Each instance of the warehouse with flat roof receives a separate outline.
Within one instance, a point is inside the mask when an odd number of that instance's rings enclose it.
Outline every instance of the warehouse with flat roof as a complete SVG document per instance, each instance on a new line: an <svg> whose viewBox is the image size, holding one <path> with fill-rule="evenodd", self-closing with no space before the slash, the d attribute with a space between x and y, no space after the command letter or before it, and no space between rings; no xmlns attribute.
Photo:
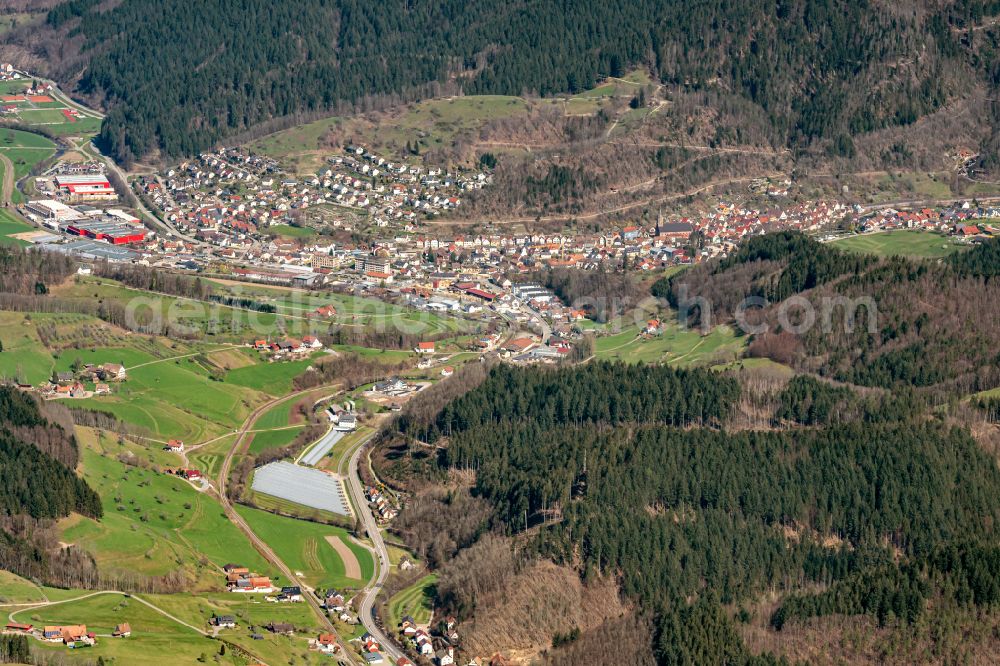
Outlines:
<svg viewBox="0 0 1000 666"><path fill-rule="evenodd" d="M115 221L93 221L88 220L72 222L64 226L64 231L69 234L104 241L116 245L122 245L144 241L146 232L141 228Z"/></svg>
<svg viewBox="0 0 1000 666"><path fill-rule="evenodd" d="M100 174L87 174L85 175L57 175L54 180L56 185L63 194L73 201L92 200L117 200L117 194L107 178Z"/></svg>

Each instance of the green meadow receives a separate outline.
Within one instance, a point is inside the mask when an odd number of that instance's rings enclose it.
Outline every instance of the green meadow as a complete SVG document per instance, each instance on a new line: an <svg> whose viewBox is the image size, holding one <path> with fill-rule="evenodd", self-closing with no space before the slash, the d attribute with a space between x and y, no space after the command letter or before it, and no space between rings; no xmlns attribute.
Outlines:
<svg viewBox="0 0 1000 666"><path fill-rule="evenodd" d="M77 357L85 363L119 362L125 364L129 379L118 384L113 395L72 401L75 406L109 411L125 421L143 427L163 439L176 438L193 443L237 429L256 405L264 401L263 394L226 382L213 381L207 370L195 361L194 357L159 359L145 352L126 348L79 350L62 355L56 365L58 370L67 370Z"/></svg>
<svg viewBox="0 0 1000 666"><path fill-rule="evenodd" d="M245 518L252 528L277 554L292 570L302 572L307 583L316 588L334 587L338 589L344 587L359 588L372 577L374 566L372 556L366 549L354 543L346 529L294 519L243 506L237 506L237 511ZM362 579L348 578L345 574L344 563L334 549L326 540L325 536L338 536L356 556L362 573Z"/></svg>
<svg viewBox="0 0 1000 666"><path fill-rule="evenodd" d="M937 233L918 230L899 230L851 236L834 242L835 247L848 251L885 256L897 255L922 258L939 258L968 248L968 245L958 244L949 238Z"/></svg>
<svg viewBox="0 0 1000 666"><path fill-rule="evenodd" d="M437 574L429 574L393 596L388 603L388 627L393 628L398 627L402 618L407 615L411 616L418 624L425 625L430 622L437 590L436 586Z"/></svg>
<svg viewBox="0 0 1000 666"><path fill-rule="evenodd" d="M595 356L602 359L619 360L630 363L663 363L680 367L728 362L741 355L746 345L746 339L737 335L735 331L727 326L714 327L708 334L702 335L698 329L686 329L673 322L663 320L663 330L661 335L646 339L639 337L640 325L632 325L613 335L598 336L595 341Z"/></svg>
<svg viewBox="0 0 1000 666"><path fill-rule="evenodd" d="M254 433L253 439L249 447L249 452L254 454L269 450L283 447L291 443L299 433L303 430L305 426L297 426L276 430L271 430Z"/></svg>
<svg viewBox="0 0 1000 666"><path fill-rule="evenodd" d="M174 621L137 600L118 593L106 593L43 607L23 610L11 614L16 621L45 625L86 624L88 629L98 635L97 643L94 647L83 650L70 650L60 644L32 643L36 647L62 655L72 663L91 663L99 657L110 663L131 664L162 664L166 654L172 663L197 663L201 655L218 655L219 643L210 640L192 629ZM127 622L130 626L132 637L117 639L110 636L116 625ZM244 664L243 660L223 656L218 664Z"/></svg>
<svg viewBox="0 0 1000 666"><path fill-rule="evenodd" d="M76 515L60 522L63 541L75 544L92 553L104 572L125 571L151 575L162 575L178 569L188 571L197 582L198 589L219 589L225 585L220 566L235 560L263 574L271 573L266 563L236 526L227 519L220 505L208 495L197 491L183 479L146 468L127 466L118 460L88 447L83 450L82 461L84 479L100 494L105 516L98 521ZM121 459L138 459L123 449Z"/></svg>
<svg viewBox="0 0 1000 666"><path fill-rule="evenodd" d="M5 209L0 209L0 245L15 245L23 247L31 244L27 241L10 237L15 234L33 231L34 227L20 219L14 216L14 214ZM0 164L0 177L2 177L3 170L3 166Z"/></svg>

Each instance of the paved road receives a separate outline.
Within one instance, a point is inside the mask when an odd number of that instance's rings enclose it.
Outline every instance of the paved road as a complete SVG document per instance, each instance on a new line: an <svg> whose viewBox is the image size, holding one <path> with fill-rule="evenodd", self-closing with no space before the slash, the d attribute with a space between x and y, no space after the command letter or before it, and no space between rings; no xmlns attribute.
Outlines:
<svg viewBox="0 0 1000 666"><path fill-rule="evenodd" d="M375 605L378 594L381 590L389 573L389 558L387 549L377 524L368 506L364 493L364 488L358 471L368 443L377 435L377 430L362 441L351 456L347 482L357 510L358 516L365 528L374 546L375 560L375 573L372 580L361 593L361 599L359 603L359 616L366 629L382 646L384 654L389 656L392 663L405 655L392 639L382 631L375 619Z"/></svg>
<svg viewBox="0 0 1000 666"><path fill-rule="evenodd" d="M275 404L312 392L321 387L314 387L275 399L257 408L244 422L234 443L224 459L217 479L220 501L228 519L244 532L253 545L269 563L282 573L291 585L295 585L305 590L310 590L263 540L258 537L250 526L234 508L227 495L226 487L233 460L243 444L245 438L258 418ZM321 607L314 594L308 592L302 596L312 608L325 630L336 633L326 612ZM351 652L345 647L344 651L350 660L354 658Z"/></svg>

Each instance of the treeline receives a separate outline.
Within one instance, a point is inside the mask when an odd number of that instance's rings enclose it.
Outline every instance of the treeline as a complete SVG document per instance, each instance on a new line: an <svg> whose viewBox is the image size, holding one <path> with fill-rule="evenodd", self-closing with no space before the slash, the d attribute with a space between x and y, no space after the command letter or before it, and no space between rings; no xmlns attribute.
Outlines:
<svg viewBox="0 0 1000 666"><path fill-rule="evenodd" d="M36 249L26 249L13 245L0 246L0 292L24 295L47 294L49 286L60 284L75 270L75 261L67 255L55 252L47 252Z"/></svg>
<svg viewBox="0 0 1000 666"><path fill-rule="evenodd" d="M26 664L31 663L31 655L28 642L28 637L24 635L16 635L2 634L0 637L0 663Z"/></svg>
<svg viewBox="0 0 1000 666"><path fill-rule="evenodd" d="M9 386L2 386L0 391L0 475L5 480L0 489L0 510L9 515L23 513L36 518L58 518L75 511L91 517L101 517L102 510L99 498L82 479L77 478L69 466L61 464L43 448L68 458L67 462L76 465L76 448L70 433L61 433L68 443L50 444L53 434L39 411L34 399ZM40 446L15 436L15 432L23 436L41 433L43 438ZM69 454L60 451L64 446L70 450Z"/></svg>
<svg viewBox="0 0 1000 666"><path fill-rule="evenodd" d="M892 392L880 393L863 397L848 387L831 384L807 375L797 375L791 379L779 397L780 406L775 415L776 422L789 421L803 425L827 425L831 423L858 420L870 422L900 421L915 418L926 408L925 402L910 389L902 387Z"/></svg>
<svg viewBox="0 0 1000 666"><path fill-rule="evenodd" d="M660 280L653 287L653 294L667 299L692 324L733 323L740 312L748 323L765 329L752 335L749 355L762 356L842 382L883 388L916 387L935 400L945 400L954 393L971 393L1000 387L1000 356L991 333L1000 327L1000 311L994 305L1000 295L1000 239L992 239L969 252L958 254L945 261L913 260L900 257L877 259L844 252L793 231L753 237L729 258L696 266L683 274ZM806 299L788 307L790 296Z"/></svg>
<svg viewBox="0 0 1000 666"><path fill-rule="evenodd" d="M656 366L631 365L598 361L579 367L554 369L540 368L521 370L504 364L495 367L486 381L477 389L444 406L433 423L417 420L405 420L400 423L404 433L429 442L478 426L514 423L529 417L543 426L565 423L573 425L635 423L683 426L717 424L727 416L739 394L739 386L734 379L704 370L687 370Z"/></svg>
<svg viewBox="0 0 1000 666"><path fill-rule="evenodd" d="M437 341L454 337L454 333L448 331L430 335L417 333L411 333L401 330L401 326L394 326L390 318L384 327L376 326L351 326L331 325L327 333L320 336L324 343L331 345L340 345L357 346L381 349L412 350L421 342L428 341ZM404 326L409 322L402 322Z"/></svg>
<svg viewBox="0 0 1000 666"><path fill-rule="evenodd" d="M178 273L172 273L141 265L104 262L96 262L93 268L94 275L120 282L126 286L138 289L201 300L208 298L212 291L210 286L200 278Z"/></svg>
<svg viewBox="0 0 1000 666"><path fill-rule="evenodd" d="M1000 551L996 544L972 541L949 543L938 548L930 555L900 566L885 564L860 571L834 583L829 589L818 593L790 595L773 613L770 620L771 626L780 631L788 621L835 614L846 615L866 614L876 618L881 627L893 619L912 624L923 615L933 594L939 594L963 606L996 607L1000 602Z"/></svg>
<svg viewBox="0 0 1000 666"><path fill-rule="evenodd" d="M926 417L915 396L859 395L811 378L791 381L780 396L781 429L729 432L704 426L721 420L740 391L734 380L718 373L669 371L598 364L553 371L497 367L479 387L454 400L422 434L429 442L446 435L447 444L436 457L438 467L454 475L469 469L475 496L489 501L505 533L523 535L521 548L578 569L585 582L615 575L623 592L654 616L653 646L658 663L775 663L776 657L749 655L724 607L757 600L766 589L784 596L772 626L824 613L870 614L880 620L911 621L932 610L926 602L935 594L984 607L997 603L995 527L999 514L1000 470L967 432ZM432 504L400 516L408 539L428 538L441 508ZM449 610L469 613L461 603Z"/></svg>
<svg viewBox="0 0 1000 666"><path fill-rule="evenodd" d="M224 138L280 117L370 102L373 95L406 96L459 82L465 94L579 93L607 76L622 76L635 66L647 68L655 80L676 90L733 90L772 125L776 134L795 147L823 139L838 154L851 155L853 135L892 125L910 125L988 75L989 59L964 46L958 34L979 17L993 15L992 0L967 0L958 8L919 2L921 10L905 14L877 5L839 0L810 0L798 3L710 1L604 3L593 0L572 3L481 0L414 4L398 0L373 5L355 0L308 0L286 7L258 0L200 2L133 0L107 9L92 0L68 0L50 11L48 25L82 37L86 67L79 66L68 53L67 71L84 71L79 90L106 100L111 107L100 136L118 158L127 162L157 150L168 156L197 153ZM555 166L540 179L536 191L552 202L564 195L578 176ZM899 77L894 67L902 60L912 62L907 77Z"/></svg>
<svg viewBox="0 0 1000 666"><path fill-rule="evenodd" d="M93 570L93 561L85 554L66 549L53 554L45 546L46 525L73 512L94 518L101 517L103 510L99 496L73 471L78 453L72 434L46 419L34 399L9 386L0 386L0 478L4 479L0 487L0 567L25 577L45 580L51 583L78 582L76 573Z"/></svg>
<svg viewBox="0 0 1000 666"><path fill-rule="evenodd" d="M293 388L297 391L336 382L342 383L344 389L350 391L364 384L383 379L406 368L407 363L389 364L369 359L355 354L340 354L334 357L320 361L293 379Z"/></svg>
<svg viewBox="0 0 1000 666"><path fill-rule="evenodd" d="M210 294L207 300L229 306L247 310L251 310L264 313L276 313L276 305L261 302L250 298L242 297L238 297Z"/></svg>

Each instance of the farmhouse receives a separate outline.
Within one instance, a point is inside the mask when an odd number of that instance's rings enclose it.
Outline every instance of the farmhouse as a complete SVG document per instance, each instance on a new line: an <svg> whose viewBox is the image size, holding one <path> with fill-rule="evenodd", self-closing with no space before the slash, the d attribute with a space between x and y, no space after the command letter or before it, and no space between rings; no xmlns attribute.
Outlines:
<svg viewBox="0 0 1000 666"><path fill-rule="evenodd" d="M214 626L220 628L236 628L236 620L234 616L230 615L224 615L222 616L216 616L212 618L211 623Z"/></svg>
<svg viewBox="0 0 1000 666"><path fill-rule="evenodd" d="M129 623L122 623L118 624L112 634L115 637L129 637L131 634L131 629Z"/></svg>
<svg viewBox="0 0 1000 666"><path fill-rule="evenodd" d="M101 366L98 370L98 374L106 381L123 381L127 379L127 373L123 364L107 363Z"/></svg>
<svg viewBox="0 0 1000 666"><path fill-rule="evenodd" d="M431 341L432 342L419 342L417 346L414 351L419 354L431 354L435 353L435 343Z"/></svg>
<svg viewBox="0 0 1000 666"><path fill-rule="evenodd" d="M69 646L74 646L78 643L84 645L93 646L96 642L96 638L94 634L87 631L86 625L68 625L64 626L44 626L43 635L44 640L51 642L61 642Z"/></svg>
<svg viewBox="0 0 1000 666"><path fill-rule="evenodd" d="M14 622L10 622L6 624L5 630L9 632L20 633L31 633L33 630L33 625L29 624L23 624Z"/></svg>

